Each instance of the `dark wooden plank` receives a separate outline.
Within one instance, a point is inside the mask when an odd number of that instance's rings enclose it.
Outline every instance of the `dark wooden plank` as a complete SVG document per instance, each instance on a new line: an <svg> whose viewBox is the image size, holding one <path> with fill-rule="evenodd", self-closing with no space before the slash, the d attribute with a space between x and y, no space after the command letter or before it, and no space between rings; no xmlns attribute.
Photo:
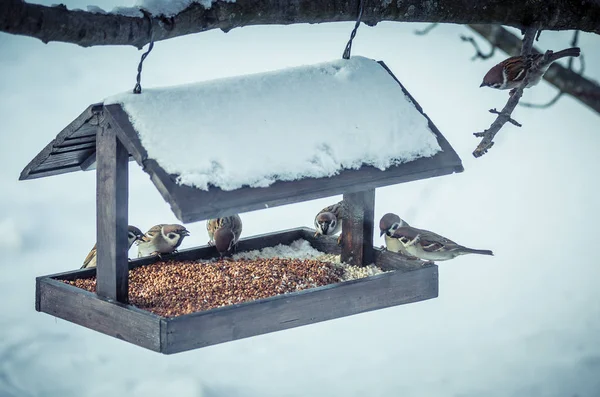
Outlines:
<svg viewBox="0 0 600 397"><path fill-rule="evenodd" d="M27 174L26 180L33 179L48 177L76 171L80 170L79 165L72 165L70 166L58 167L54 168L42 169L43 170L37 169Z"/></svg>
<svg viewBox="0 0 600 397"><path fill-rule="evenodd" d="M128 303L128 245L127 241L128 211L128 154L126 149L117 137L115 129L107 124L98 130L97 141L97 294L104 297L124 303Z"/></svg>
<svg viewBox="0 0 600 397"><path fill-rule="evenodd" d="M96 151L94 150L91 154L82 161L79 166L80 167L82 171L86 171L95 170L96 168Z"/></svg>
<svg viewBox="0 0 600 397"><path fill-rule="evenodd" d="M96 147L95 141L90 143L84 143L73 145L55 147L52 152L50 157L57 157L62 154L67 153L79 153L85 151L90 151L94 152ZM76 157L81 158L80 154Z"/></svg>
<svg viewBox="0 0 600 397"><path fill-rule="evenodd" d="M343 196L345 215L342 223L342 242L341 261L348 264L356 266L365 266L372 263L374 259L373 250L374 204L375 206L375 190L371 189L366 191L361 191L354 193L345 193Z"/></svg>
<svg viewBox="0 0 600 397"><path fill-rule="evenodd" d="M55 149L58 148L64 148L72 146L76 146L84 144L92 144L95 148L96 136L96 131L97 127L92 131L93 135L80 135L76 137L68 137L61 143L57 145L54 145Z"/></svg>
<svg viewBox="0 0 600 397"><path fill-rule="evenodd" d="M160 323L161 317L132 306L109 301L89 292L53 279L43 277L36 280L36 293L37 298L36 310L43 312L86 327L157 352L161 350L160 339Z"/></svg>
<svg viewBox="0 0 600 397"><path fill-rule="evenodd" d="M97 118L96 114L101 110L101 105L96 104L90 106L85 110L72 122L68 125L57 135L55 139L48 144L23 170L20 175L19 180L33 179L28 176L35 172L37 168L47 160L54 146L62 144L66 138L75 135L79 129L93 118ZM71 170L71 168L66 168L63 170ZM36 177L42 177L39 173Z"/></svg>
<svg viewBox="0 0 600 397"><path fill-rule="evenodd" d="M166 341L163 340L163 353L170 354L286 329L398 305L434 298L438 296L438 266L431 266L404 273L398 272L390 272L366 278L273 297L257 301L167 319Z"/></svg>

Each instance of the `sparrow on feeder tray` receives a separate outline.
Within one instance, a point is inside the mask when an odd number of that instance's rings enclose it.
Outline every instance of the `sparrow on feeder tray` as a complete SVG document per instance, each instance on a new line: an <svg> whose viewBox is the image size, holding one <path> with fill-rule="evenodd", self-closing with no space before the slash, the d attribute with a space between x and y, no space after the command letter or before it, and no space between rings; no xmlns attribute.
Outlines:
<svg viewBox="0 0 600 397"><path fill-rule="evenodd" d="M316 231L314 237L318 237L320 235L334 235L340 232L342 228L342 222L344 215L344 202L342 201L324 208L317 214L314 220L314 223ZM337 243L340 244L342 236L338 237Z"/></svg>
<svg viewBox="0 0 600 397"><path fill-rule="evenodd" d="M236 214L231 216L207 220L206 226L209 237L208 245L214 245L219 253L221 257L227 253L233 252L239 240L242 230L242 219Z"/></svg>
<svg viewBox="0 0 600 397"><path fill-rule="evenodd" d="M397 217L395 222L391 224L390 228L383 231L390 238L385 240L387 245L389 241L395 244L394 239L403 247L400 252L404 251L409 255L427 261L440 261L449 260L461 255L470 254L477 254L493 256L493 252L489 250L472 249L458 244L453 241L433 232L427 230L414 228L409 225L394 214L387 214L380 220L380 229L388 224L393 217Z"/></svg>
<svg viewBox="0 0 600 397"><path fill-rule="evenodd" d="M531 70L528 84L526 88L529 88L538 84L552 63L559 59L566 57L579 57L581 48L573 47L556 52L551 54L547 62L541 65L544 54L532 54L526 57L522 56L517 56L511 57L499 63L491 68L484 77L480 87L488 87L503 90L509 89L513 90L516 89L525 77L527 70Z"/></svg>
<svg viewBox="0 0 600 397"><path fill-rule="evenodd" d="M157 255L161 258L161 254L176 252L185 237L191 233L183 226L178 224L159 224L148 230L142 238L137 241L138 249L138 258L151 255Z"/></svg>
<svg viewBox="0 0 600 397"><path fill-rule="evenodd" d="M397 215L393 213L386 213L380 220L379 224L380 232L380 237L385 235L385 241L386 249L392 252L399 253L411 259L417 259L417 258L409 254L402 243L396 238L391 237L397 228L405 226L409 226L409 224Z"/></svg>
<svg viewBox="0 0 600 397"><path fill-rule="evenodd" d="M92 268L96 267L97 263L97 246L96 243L85 259L83 265L80 269L88 268ZM128 250L133 244L133 243L137 241L143 237L141 230L134 226L128 225Z"/></svg>

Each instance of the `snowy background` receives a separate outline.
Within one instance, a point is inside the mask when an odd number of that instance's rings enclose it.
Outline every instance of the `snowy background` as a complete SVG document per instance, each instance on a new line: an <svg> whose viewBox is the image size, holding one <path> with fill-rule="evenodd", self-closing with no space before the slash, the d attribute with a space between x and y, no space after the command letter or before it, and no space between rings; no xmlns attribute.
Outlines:
<svg viewBox="0 0 600 397"><path fill-rule="evenodd" d="M413 225L431 229L471 247L494 249L495 257L468 256L440 264L440 295L437 299L373 312L169 356L160 355L33 310L35 276L78 268L95 240L95 172L70 174L17 183L19 172L58 132L92 103L134 87L137 64L142 53L133 48L113 47L84 48L56 43L45 45L35 39L0 34L0 119L4 145L0 145L0 248L1 252L0 396L162 396L169 392L181 397L328 396L518 396L595 397L600 395L600 267L597 258L600 188L600 117L567 96L547 112L518 108L514 116L524 127L505 126L491 152L478 160L470 155L478 141L471 134L487 127L494 118L486 110L505 105L507 93L478 87L484 74L502 55L486 62L471 62L472 48L459 40L459 34L471 32L459 26L440 26L425 37L413 36L413 30L423 25L384 23L372 28L361 26L353 47L353 54L384 60L426 111L463 159L465 173L377 190L376 218L389 211L398 213ZM214 31L157 43L144 65L142 87L171 85L333 60L341 55L354 23L320 25L246 27L226 33ZM301 225L311 226L316 212L339 197L242 214L245 236ZM145 229L159 222L177 221L144 173L133 163L131 167L130 221ZM600 79L600 38L585 33L580 42L592 78ZM539 46L560 49L569 46L570 33L543 32ZM208 241L202 222L189 225L192 235L182 243L186 248ZM525 93L524 101L544 102L555 92L545 83ZM125 3L114 0L97 3L106 10ZM85 8L89 2L67 1L67 6ZM221 150L219 144L201 150Z"/></svg>

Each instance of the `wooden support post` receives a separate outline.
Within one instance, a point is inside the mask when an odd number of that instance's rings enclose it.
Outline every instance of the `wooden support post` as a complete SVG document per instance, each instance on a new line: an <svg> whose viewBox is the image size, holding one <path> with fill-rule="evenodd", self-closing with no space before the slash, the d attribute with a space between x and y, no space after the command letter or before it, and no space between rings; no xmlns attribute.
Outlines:
<svg viewBox="0 0 600 397"><path fill-rule="evenodd" d="M106 123L98 129L96 144L97 159L97 272L96 291L98 295L124 303L128 302L128 173L128 152L118 138L115 129Z"/></svg>
<svg viewBox="0 0 600 397"><path fill-rule="evenodd" d="M358 266L365 266L372 263L374 259L373 240L374 216L375 188L369 190L352 193L344 193L343 198L345 205L345 216L342 223L342 244L341 261L348 264Z"/></svg>

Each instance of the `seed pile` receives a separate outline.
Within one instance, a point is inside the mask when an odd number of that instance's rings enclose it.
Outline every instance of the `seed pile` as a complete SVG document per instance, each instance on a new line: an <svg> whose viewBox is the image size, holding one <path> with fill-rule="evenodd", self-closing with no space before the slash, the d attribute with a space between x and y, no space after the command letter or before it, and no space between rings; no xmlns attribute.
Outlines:
<svg viewBox="0 0 600 397"><path fill-rule="evenodd" d="M129 299L131 304L162 316L171 317L254 300L344 281L344 268L335 264L313 259L260 258L247 260L224 260L204 262L166 261L136 268L129 271ZM95 293L95 277L64 282Z"/></svg>

